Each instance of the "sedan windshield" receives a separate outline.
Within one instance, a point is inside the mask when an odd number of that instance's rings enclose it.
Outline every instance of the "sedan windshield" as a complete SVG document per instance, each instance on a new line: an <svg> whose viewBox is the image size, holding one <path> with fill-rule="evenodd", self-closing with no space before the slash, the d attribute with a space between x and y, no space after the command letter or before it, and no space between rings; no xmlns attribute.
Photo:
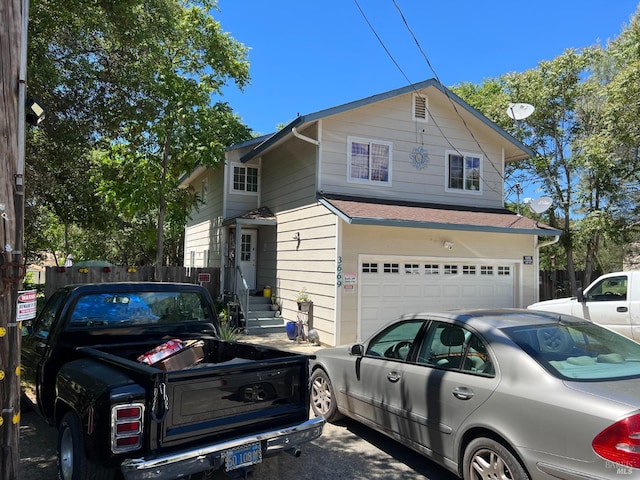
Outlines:
<svg viewBox="0 0 640 480"><path fill-rule="evenodd" d="M588 322L560 322L551 324L513 327L503 329L508 336L553 375L559 378L588 381L593 380L610 380L640 376L640 344L596 324Z"/></svg>

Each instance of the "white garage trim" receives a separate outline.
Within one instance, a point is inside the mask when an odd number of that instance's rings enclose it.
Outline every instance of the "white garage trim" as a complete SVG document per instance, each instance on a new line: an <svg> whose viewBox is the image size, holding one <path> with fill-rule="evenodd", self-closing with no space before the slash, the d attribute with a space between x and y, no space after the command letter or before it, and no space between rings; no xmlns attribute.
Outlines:
<svg viewBox="0 0 640 480"><path fill-rule="evenodd" d="M521 284L519 263L511 259L497 259L483 260L476 258L411 257L359 255L358 339L363 341L379 328L402 314L420 311L439 311L463 308L488 308L515 307L521 294L518 289Z"/></svg>

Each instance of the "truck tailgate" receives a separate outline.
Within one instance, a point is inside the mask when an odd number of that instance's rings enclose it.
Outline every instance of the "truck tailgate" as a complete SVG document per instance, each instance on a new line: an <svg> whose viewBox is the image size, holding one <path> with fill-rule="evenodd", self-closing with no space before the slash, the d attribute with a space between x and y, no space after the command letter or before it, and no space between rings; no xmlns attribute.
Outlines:
<svg viewBox="0 0 640 480"><path fill-rule="evenodd" d="M308 386L308 357L300 355L254 360L236 358L217 363L203 363L192 368L164 373L163 380L168 410L158 433L158 442L163 448L208 437L218 440L239 436L249 432L256 432L256 420L266 430L290 425L308 420L309 400L306 394Z"/></svg>

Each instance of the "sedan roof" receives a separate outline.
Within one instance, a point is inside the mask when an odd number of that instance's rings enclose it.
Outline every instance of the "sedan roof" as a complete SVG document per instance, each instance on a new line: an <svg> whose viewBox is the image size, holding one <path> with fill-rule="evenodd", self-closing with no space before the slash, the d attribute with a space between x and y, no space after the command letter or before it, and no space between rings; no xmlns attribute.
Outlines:
<svg viewBox="0 0 640 480"><path fill-rule="evenodd" d="M432 319L437 318L460 322L474 327L487 328L499 328L499 329L521 325L543 325L560 321L567 322L587 322L572 316L561 315L556 313L522 309L484 309L482 310L456 310L441 312L422 312L402 315L401 319L422 318L428 318Z"/></svg>

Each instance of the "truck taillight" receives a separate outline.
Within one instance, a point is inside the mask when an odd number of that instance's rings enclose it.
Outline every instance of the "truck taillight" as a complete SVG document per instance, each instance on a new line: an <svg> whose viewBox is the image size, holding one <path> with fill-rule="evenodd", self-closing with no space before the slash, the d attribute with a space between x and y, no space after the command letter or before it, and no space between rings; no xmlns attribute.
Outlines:
<svg viewBox="0 0 640 480"><path fill-rule="evenodd" d="M111 448L114 453L120 453L133 450L140 448L142 443L143 425L144 404L140 403L131 403L133 404L116 405L112 407L112 425Z"/></svg>
<svg viewBox="0 0 640 480"><path fill-rule="evenodd" d="M619 421L604 430L593 439L592 446L595 452L605 459L620 465L633 468L640 468L640 414L636 414Z"/></svg>

